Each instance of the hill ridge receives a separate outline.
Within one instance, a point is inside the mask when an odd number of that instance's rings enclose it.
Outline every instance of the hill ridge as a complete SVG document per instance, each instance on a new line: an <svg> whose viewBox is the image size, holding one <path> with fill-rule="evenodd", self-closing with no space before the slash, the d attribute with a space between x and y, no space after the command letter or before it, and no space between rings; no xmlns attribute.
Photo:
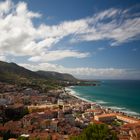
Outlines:
<svg viewBox="0 0 140 140"><path fill-rule="evenodd" d="M18 64L11 62L7 63L9 62L0 61L0 81L8 82L11 81L11 82L13 81L20 80L20 78L31 79L43 79L47 80L49 79L54 80L71 81L76 81L77 79L73 76L70 74L66 73L62 73L51 71L42 71L40 70L35 72L18 65Z"/></svg>

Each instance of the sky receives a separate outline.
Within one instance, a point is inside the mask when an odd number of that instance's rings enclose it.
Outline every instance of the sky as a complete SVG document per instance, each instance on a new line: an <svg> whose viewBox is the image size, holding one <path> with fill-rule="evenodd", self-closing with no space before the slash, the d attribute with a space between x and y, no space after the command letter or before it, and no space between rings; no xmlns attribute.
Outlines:
<svg viewBox="0 0 140 140"><path fill-rule="evenodd" d="M0 61L13 62L19 65L34 71L41 70L50 71L54 71L71 74L78 78L85 79L140 79L140 4L140 0L68 0L0 0Z"/></svg>

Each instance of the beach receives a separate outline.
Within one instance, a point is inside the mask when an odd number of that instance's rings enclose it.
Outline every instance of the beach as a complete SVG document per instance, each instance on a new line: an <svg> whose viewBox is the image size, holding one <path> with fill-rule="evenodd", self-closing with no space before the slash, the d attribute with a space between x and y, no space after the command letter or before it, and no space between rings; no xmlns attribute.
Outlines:
<svg viewBox="0 0 140 140"><path fill-rule="evenodd" d="M69 95L74 97L77 98L77 99L82 101L83 102L91 104L95 104L103 109L108 110L112 110L112 112L117 112L122 113L128 116L130 116L136 118L140 118L140 114L136 112L132 111L122 107L122 108L115 106L108 106L106 102L101 100L93 101L93 99L88 99L83 97L83 95L82 97L80 93L75 91L74 88L74 86L70 87L66 87L65 89L66 91Z"/></svg>

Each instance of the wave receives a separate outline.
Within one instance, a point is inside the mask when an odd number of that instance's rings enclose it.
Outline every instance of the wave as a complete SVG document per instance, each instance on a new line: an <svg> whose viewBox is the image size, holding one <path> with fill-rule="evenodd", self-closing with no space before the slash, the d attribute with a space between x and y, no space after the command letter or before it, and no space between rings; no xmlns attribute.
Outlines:
<svg viewBox="0 0 140 140"><path fill-rule="evenodd" d="M123 110L124 113L131 115L139 116L140 114L136 112L129 110Z"/></svg>
<svg viewBox="0 0 140 140"><path fill-rule="evenodd" d="M93 103L94 102L98 104L106 104L109 103L102 100L98 100L92 101L90 100L91 96L84 95L86 96L82 97L81 98L81 94L72 89L73 87L74 86L71 87L67 88L69 87L65 88L65 89L71 93L69 94L71 94L79 98L88 102L92 102Z"/></svg>
<svg viewBox="0 0 140 140"><path fill-rule="evenodd" d="M71 88L67 88L69 87L65 88L66 91L70 91L70 94L74 96L75 96L75 97L87 102L92 103L94 102L88 99L83 98L85 97L80 97L81 94L75 91Z"/></svg>
<svg viewBox="0 0 140 140"><path fill-rule="evenodd" d="M101 100L99 100L94 101L98 104L107 104L109 103Z"/></svg>
<svg viewBox="0 0 140 140"><path fill-rule="evenodd" d="M106 107L110 108L114 110L119 110L117 111L121 110L125 110L127 108L121 107L112 106L108 106Z"/></svg>
<svg viewBox="0 0 140 140"><path fill-rule="evenodd" d="M65 88L65 90L70 92L70 94L75 95L81 95L79 93L70 88Z"/></svg>
<svg viewBox="0 0 140 140"><path fill-rule="evenodd" d="M87 102L92 103L97 103L99 105L103 105L103 107L112 109L113 110L125 113L131 116L131 115L134 116L140 116L140 113L135 112L129 109L124 107L113 106L109 105L111 106L106 105L110 103L108 102L106 102L102 100L98 100L92 101L89 99L87 99L91 97L89 96L87 96L81 97L81 94L77 92L73 89L72 88L74 87L71 87L67 88L69 87L65 88L67 92L68 91L69 91L71 95L75 96L75 97Z"/></svg>
<svg viewBox="0 0 140 140"><path fill-rule="evenodd" d="M106 107L111 109L117 111L125 113L129 115L139 116L140 114L129 109L124 107L120 107L112 106L106 106Z"/></svg>

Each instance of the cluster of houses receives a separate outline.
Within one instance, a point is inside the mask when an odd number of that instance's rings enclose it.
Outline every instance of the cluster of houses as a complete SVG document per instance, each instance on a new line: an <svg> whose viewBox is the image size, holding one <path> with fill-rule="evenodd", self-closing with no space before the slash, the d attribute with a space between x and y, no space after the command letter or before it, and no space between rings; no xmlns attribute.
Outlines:
<svg viewBox="0 0 140 140"><path fill-rule="evenodd" d="M137 118L131 117L119 112L105 108L95 103L90 103L77 98L69 94L69 92L64 92L66 91L62 89L56 90L51 90L46 93L41 93L37 90L30 88L25 88L21 90L16 90L16 86L9 86L10 89L7 89L4 93L4 88L0 94L0 140L5 134L10 133L11 138L17 139L19 136L24 137L31 139L39 138L42 140L50 139L53 140L69 140L70 136L79 135L85 127L86 128L89 124L107 124L111 130L116 132L119 140L140 140L140 120ZM28 111L23 114L24 110L25 111L25 107ZM11 117L9 113L14 113ZM0 87L2 90L2 85Z"/></svg>

